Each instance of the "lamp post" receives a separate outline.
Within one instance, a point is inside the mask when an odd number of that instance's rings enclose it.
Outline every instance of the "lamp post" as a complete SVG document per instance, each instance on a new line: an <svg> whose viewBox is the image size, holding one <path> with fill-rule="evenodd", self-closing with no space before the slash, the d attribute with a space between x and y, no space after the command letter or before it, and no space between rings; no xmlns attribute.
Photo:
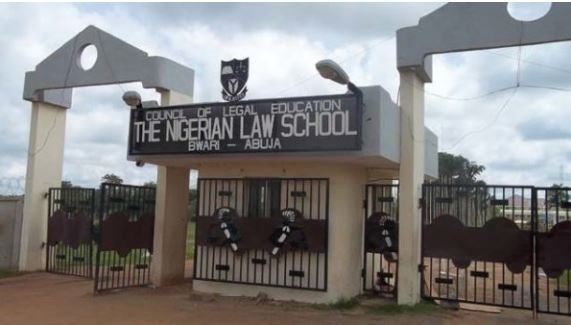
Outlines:
<svg viewBox="0 0 571 325"><path fill-rule="evenodd" d="M141 100L141 96L138 92L134 91L127 91L123 94L122 98L126 105L133 109L137 110L135 118L137 121L141 120L143 116L142 117L143 111L142 113L143 104ZM132 137L132 125L129 125L129 142L133 143L133 148L137 148L137 144ZM143 167L145 162L140 161L136 161L135 164L138 167Z"/></svg>

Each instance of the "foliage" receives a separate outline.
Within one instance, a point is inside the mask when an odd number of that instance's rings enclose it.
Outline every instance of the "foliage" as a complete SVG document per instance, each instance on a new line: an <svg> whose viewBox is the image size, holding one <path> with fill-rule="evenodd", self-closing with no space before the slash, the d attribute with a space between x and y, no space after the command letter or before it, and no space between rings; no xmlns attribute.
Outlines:
<svg viewBox="0 0 571 325"><path fill-rule="evenodd" d="M563 272L559 278L559 285L562 286L567 286L571 285L571 270L567 270Z"/></svg>
<svg viewBox="0 0 571 325"><path fill-rule="evenodd" d="M0 269L0 279L5 278L22 275L25 273L23 272L10 270L4 269Z"/></svg>
<svg viewBox="0 0 571 325"><path fill-rule="evenodd" d="M327 304L313 304L312 307L316 309L323 310L350 310L355 308L359 306L361 304L360 303L357 297L349 298L342 297L340 298L334 302Z"/></svg>
<svg viewBox="0 0 571 325"><path fill-rule="evenodd" d="M419 303L411 306L407 305L387 304L367 307L367 311L374 314L383 315L411 314L424 314L434 312L438 310L437 306L434 303L423 301Z"/></svg>
<svg viewBox="0 0 571 325"><path fill-rule="evenodd" d="M563 184L553 184L550 189L546 191L546 201L547 209L554 208L558 206L563 202L569 201L570 199L569 191L564 188Z"/></svg>
<svg viewBox="0 0 571 325"><path fill-rule="evenodd" d="M123 184L123 179L117 175L110 173L112 174L106 174L101 178L101 182L105 183L118 184Z"/></svg>
<svg viewBox="0 0 571 325"><path fill-rule="evenodd" d="M186 247L186 259L193 259L194 257L195 234L196 224L190 221L187 225Z"/></svg>
<svg viewBox="0 0 571 325"><path fill-rule="evenodd" d="M478 178L486 168L482 165L478 165L475 161L471 161L460 155L455 155L444 152L438 152L439 170L439 178L442 183L469 184L477 184L484 182L478 179Z"/></svg>
<svg viewBox="0 0 571 325"><path fill-rule="evenodd" d="M152 187L156 188L156 183L153 181L146 181L148 182L144 182L143 185L145 187Z"/></svg>

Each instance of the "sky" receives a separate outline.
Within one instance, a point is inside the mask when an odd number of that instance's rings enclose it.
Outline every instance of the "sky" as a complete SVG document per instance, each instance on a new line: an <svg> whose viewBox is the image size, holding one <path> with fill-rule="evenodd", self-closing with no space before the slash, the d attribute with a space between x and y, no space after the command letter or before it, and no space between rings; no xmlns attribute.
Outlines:
<svg viewBox="0 0 571 325"><path fill-rule="evenodd" d="M0 4L0 30L9 32L0 33L1 61L0 96L4 99L0 111L0 192L22 191L25 174L31 105L22 99L24 74L91 23L152 55L168 57L195 70L195 102L220 101L220 60L249 57L250 63L247 99L343 93L346 88L319 77L313 64L324 57L337 61L348 73L356 85L382 85L396 101L399 80L396 65L395 35L396 29L417 24L419 18L440 7L443 3L291 4L236 3L194 4ZM439 135L439 150L462 155L486 167L482 176L487 183L545 185L571 182L571 107L571 62L571 41L551 44L439 55L433 56L433 82L426 86L426 125ZM97 186L104 173L115 173L132 185L156 179L156 167L148 165L139 169L126 159L128 122L128 110L120 97L125 90L138 90L145 100L158 100L159 96L154 90L143 89L138 83L74 89L73 104L67 115L63 178L81 186ZM549 4L527 4L510 5L509 12L519 20L540 18L549 8ZM542 88L522 87L480 96L516 84L519 77L521 85L534 85Z"/></svg>

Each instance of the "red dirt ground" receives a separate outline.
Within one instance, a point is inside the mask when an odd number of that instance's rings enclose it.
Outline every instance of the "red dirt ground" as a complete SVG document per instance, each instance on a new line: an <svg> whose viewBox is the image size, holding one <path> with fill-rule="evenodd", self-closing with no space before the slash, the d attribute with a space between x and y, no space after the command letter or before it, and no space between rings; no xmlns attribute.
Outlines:
<svg viewBox="0 0 571 325"><path fill-rule="evenodd" d="M221 297L211 295L191 293L191 283L159 289L144 288L130 289L93 296L93 282L85 279L44 273L33 273L0 280L0 325L31 324L59 325L78 324L206 324L210 325L221 324L227 325L236 324L384 324L472 324L476 325L489 324L571 324L571 317L560 317L541 315L539 320L532 320L531 312L505 309L499 314L494 314L460 311L435 311L427 313L392 315L378 315L370 314L359 308L349 311L324 310L305 305L269 301L258 303L254 299Z"/></svg>

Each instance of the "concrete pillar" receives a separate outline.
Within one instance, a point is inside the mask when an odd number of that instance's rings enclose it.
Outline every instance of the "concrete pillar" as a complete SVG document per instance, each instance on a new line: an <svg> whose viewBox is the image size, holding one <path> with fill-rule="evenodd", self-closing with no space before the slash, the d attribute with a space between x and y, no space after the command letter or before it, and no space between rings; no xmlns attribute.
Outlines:
<svg viewBox="0 0 571 325"><path fill-rule="evenodd" d="M50 187L59 187L61 183L64 147L66 112L64 108L45 103L34 102L32 105L26 178L25 199L23 213L22 231L19 264L19 269L23 271L36 271L44 268L46 259L44 243L47 239L47 208L48 204L46 196Z"/></svg>
<svg viewBox="0 0 571 325"><path fill-rule="evenodd" d="M186 238L187 220L187 210L189 186L189 169L185 168L165 166L157 166L157 183L153 252L153 257L151 269L151 281L156 287L181 282L184 278ZM181 104L193 102L190 97L172 91L160 90L161 96L161 106Z"/></svg>
<svg viewBox="0 0 571 325"><path fill-rule="evenodd" d="M413 71L400 72L401 137L400 152L400 163L399 182L400 186L399 201L399 247L398 270L398 303L410 305L420 302L420 274L418 270L421 254L420 240L421 236L421 214L420 201L422 193L422 185L424 177L424 84Z"/></svg>

